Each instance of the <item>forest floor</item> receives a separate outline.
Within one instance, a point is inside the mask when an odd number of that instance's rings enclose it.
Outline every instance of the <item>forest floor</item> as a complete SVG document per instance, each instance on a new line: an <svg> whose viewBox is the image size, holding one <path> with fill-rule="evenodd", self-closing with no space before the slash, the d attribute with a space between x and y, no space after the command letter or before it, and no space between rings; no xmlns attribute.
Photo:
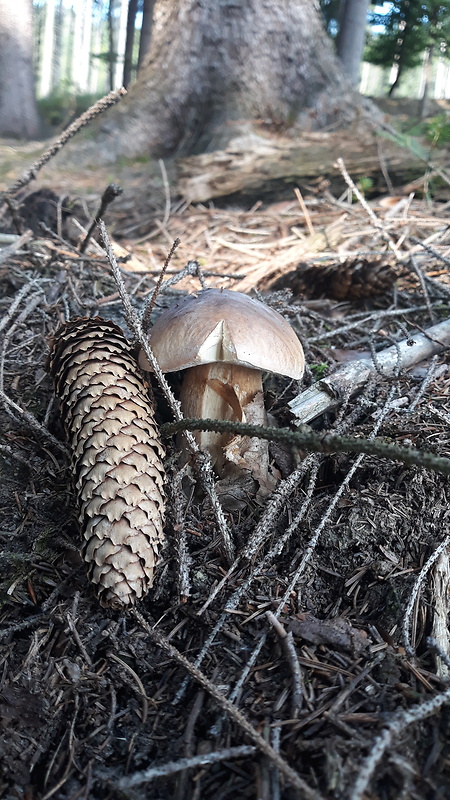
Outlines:
<svg viewBox="0 0 450 800"><path fill-rule="evenodd" d="M270 456L280 478L276 493L261 503L253 497L224 516L238 556L231 567L222 554L220 517L192 476L190 497L182 495L177 442L167 439L168 501L167 542L153 588L136 615L101 608L87 579L78 548L77 512L62 431L45 365L52 333L66 317L99 315L127 327L122 303L106 257L96 243L82 256L76 246L110 176L101 174L91 194L65 208L63 196L71 186L54 183L55 196L42 193L20 207L16 221L27 233L19 241L8 208L3 208L0 229L12 235L0 248L0 472L0 627L1 797L7 800L211 799L239 798L337 800L442 800L450 794L448 609L450 594L448 478L424 469L366 455L301 453L274 443ZM181 239L167 271L173 279L191 258L198 260L206 285L256 292L290 321L304 345L307 367L303 384L269 375L265 384L267 408L280 425L296 428L287 402L318 380L362 356L377 361L376 353L407 338L413 349L415 335L450 317L450 239L448 189L440 187L438 200L401 186L392 197L358 201L350 188L338 198L324 181L282 198L224 206L190 206L171 198L162 184L160 197L144 206L131 190L109 209L106 219L117 248L126 289L138 311L152 290L174 239ZM450 457L450 357L447 350L391 377L378 368L358 394L348 389L336 407L311 422L314 429L367 438L375 434L390 442ZM160 294L156 313L178 293L200 289L198 276L186 277ZM158 419L167 421L171 414L160 400ZM242 554L251 541L251 558Z"/></svg>

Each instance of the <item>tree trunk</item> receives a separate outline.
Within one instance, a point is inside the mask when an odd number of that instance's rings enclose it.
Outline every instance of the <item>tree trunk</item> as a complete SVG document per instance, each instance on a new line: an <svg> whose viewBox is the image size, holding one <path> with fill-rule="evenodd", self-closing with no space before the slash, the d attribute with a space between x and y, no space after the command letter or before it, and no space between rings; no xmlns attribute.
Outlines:
<svg viewBox="0 0 450 800"><path fill-rule="evenodd" d="M369 4L369 0L342 0L342 12L340 20L340 27L337 42L337 53L342 62L344 72L355 87L359 84L361 61L365 43L367 16Z"/></svg>
<svg viewBox="0 0 450 800"><path fill-rule="evenodd" d="M89 82L90 50L92 23L92 0L79 0L74 6L75 17L74 22L74 33L72 59L72 81L74 90L79 93L88 91Z"/></svg>
<svg viewBox="0 0 450 800"><path fill-rule="evenodd" d="M114 37L113 8L113 0L109 0L107 16L108 24L108 38L109 42L108 61L109 89L112 92L114 88L114 70L115 60Z"/></svg>
<svg viewBox="0 0 450 800"><path fill-rule="evenodd" d="M149 154L161 156L176 152L185 154L209 151L222 147L235 135L239 126L268 135L296 126L308 130L319 130L327 126L346 126L359 112L361 102L344 75L322 23L316 0L248 0L244 3L228 0L201 3L196 0L173 0L157 4L151 51L127 97L101 126L106 135L109 158Z"/></svg>
<svg viewBox="0 0 450 800"><path fill-rule="evenodd" d="M122 84L126 43L127 35L128 5L128 0L120 0L120 10L117 31L116 61L115 64L115 83L114 88L120 88Z"/></svg>
<svg viewBox="0 0 450 800"><path fill-rule="evenodd" d="M54 40L52 70L52 87L58 87L62 76L62 43L63 35L64 13L63 0L58 0L55 18Z"/></svg>
<svg viewBox="0 0 450 800"><path fill-rule="evenodd" d="M32 138L38 136L40 126L35 97L32 51L33 46L32 31L32 0L0 0L0 135Z"/></svg>
<svg viewBox="0 0 450 800"><path fill-rule="evenodd" d="M55 27L55 0L47 0L45 7L45 23L43 40L42 45L42 56L40 64L40 72L38 93L39 97L46 97L50 94L53 87L52 80L52 69L54 53Z"/></svg>
<svg viewBox="0 0 450 800"><path fill-rule="evenodd" d="M138 71L140 70L150 51L153 27L153 15L155 3L155 0L144 0L143 5L143 12L141 32L139 47L138 64Z"/></svg>
<svg viewBox="0 0 450 800"><path fill-rule="evenodd" d="M398 86L399 85L403 70L401 62L400 61L397 65L397 70L394 82L392 83L388 92L388 97L391 97Z"/></svg>
<svg viewBox="0 0 450 800"><path fill-rule="evenodd" d="M425 49L423 65L423 86L422 95L420 103L420 119L423 120L430 114L430 94L432 78L432 66L434 50L433 44Z"/></svg>
<svg viewBox="0 0 450 800"><path fill-rule="evenodd" d="M131 81L133 62L133 53L135 29L136 17L138 5L138 0L129 0L127 23L126 40L124 60L123 81L123 85L126 89Z"/></svg>

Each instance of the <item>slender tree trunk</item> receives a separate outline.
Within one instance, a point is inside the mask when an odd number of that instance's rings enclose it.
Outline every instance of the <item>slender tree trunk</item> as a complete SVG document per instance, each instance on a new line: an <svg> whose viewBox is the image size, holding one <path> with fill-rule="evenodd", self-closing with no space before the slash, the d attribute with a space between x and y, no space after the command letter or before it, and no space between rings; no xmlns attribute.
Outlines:
<svg viewBox="0 0 450 800"><path fill-rule="evenodd" d="M114 74L115 58L114 41L114 37L113 14L112 15L113 7L113 0L110 0L108 7L108 16L107 14L108 22L109 52L108 64L109 82L109 89L111 92L114 88Z"/></svg>
<svg viewBox="0 0 450 800"><path fill-rule="evenodd" d="M157 5L150 55L117 112L103 118L101 127L108 135L108 156L146 154L196 153L222 148L236 135L239 126L250 136L256 133L265 135L297 125L308 130L318 130L329 125L341 126L349 123L359 111L361 101L345 77L331 42L324 29L315 0L248 0L244 3L228 0L201 3L197 0L174 0Z"/></svg>
<svg viewBox="0 0 450 800"><path fill-rule="evenodd" d="M35 96L33 61L32 0L0 0L0 135L33 138L39 134L40 125Z"/></svg>
<svg viewBox="0 0 450 800"><path fill-rule="evenodd" d="M138 60L138 71L139 71L150 51L153 26L153 13L155 4L155 0L143 0L143 14L141 31Z"/></svg>
<svg viewBox="0 0 450 800"><path fill-rule="evenodd" d="M126 89L131 81L133 62L133 53L136 17L138 5L138 0L129 0L126 37L126 42L124 60L123 81L123 85Z"/></svg>
<svg viewBox="0 0 450 800"><path fill-rule="evenodd" d="M106 85L99 87L100 79L100 75L104 76L103 63L99 57L98 57L102 49L102 40L104 9L104 2L102 1L95 4L95 13L92 21L91 52L94 57L91 60L89 76L89 93L94 94L108 91Z"/></svg>
<svg viewBox="0 0 450 800"><path fill-rule="evenodd" d="M398 86L400 82L403 70L402 64L403 63L399 62L397 70L397 73L394 81L390 87L388 94L389 97L391 97Z"/></svg>
<svg viewBox="0 0 450 800"><path fill-rule="evenodd" d="M369 4L369 0L342 0L342 11L340 19L340 26L337 43L337 53L342 62L344 72L355 87L359 84L361 61L365 43L367 16Z"/></svg>
<svg viewBox="0 0 450 800"><path fill-rule="evenodd" d="M74 33L72 57L72 82L76 92L87 92L89 83L90 51L92 20L92 0L79 0L74 5L75 18L74 23Z"/></svg>
<svg viewBox="0 0 450 800"><path fill-rule="evenodd" d="M63 0L59 0L57 6L55 17L54 44L52 70L52 86L57 87L60 82L62 73L62 45L64 17L64 13Z"/></svg>
<svg viewBox="0 0 450 800"><path fill-rule="evenodd" d="M52 82L52 69L54 54L55 26L55 19L56 5L55 0L47 0L45 7L45 20L44 35L42 45L42 55L40 65L40 70L38 94L41 97L46 97L50 94L53 87Z"/></svg>
<svg viewBox="0 0 450 800"><path fill-rule="evenodd" d="M93 0L85 0L84 21L83 29L82 50L81 48L82 61L80 65L80 85L83 92L88 92L89 86L89 79L91 56L92 22Z"/></svg>
<svg viewBox="0 0 450 800"><path fill-rule="evenodd" d="M120 11L117 32L116 58L115 67L115 75L114 88L118 88L122 85L124 65L124 57L126 45L127 33L128 0L120 0Z"/></svg>
<svg viewBox="0 0 450 800"><path fill-rule="evenodd" d="M432 78L432 67L434 51L434 46L430 45L426 50L424 54L423 71L423 89L420 104L420 119L422 120L429 116L430 106L430 94Z"/></svg>

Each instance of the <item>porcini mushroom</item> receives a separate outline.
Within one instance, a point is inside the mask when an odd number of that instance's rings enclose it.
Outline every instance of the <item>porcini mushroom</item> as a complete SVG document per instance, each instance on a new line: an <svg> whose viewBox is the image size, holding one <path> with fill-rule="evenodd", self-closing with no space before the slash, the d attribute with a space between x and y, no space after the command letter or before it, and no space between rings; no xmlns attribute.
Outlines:
<svg viewBox="0 0 450 800"><path fill-rule="evenodd" d="M160 315L150 332L150 344L163 372L187 370L181 389L180 399L183 412L187 417L228 420L266 424L262 384L262 371L268 371L300 380L304 371L304 358L302 346L291 326L281 315L266 305L239 292L216 289L207 289L193 295L189 295L176 302ZM230 442L231 435L211 432L198 432L196 437L201 449L207 450L219 474L227 458L254 473L256 465L259 472L262 467L260 455L248 462L241 448ZM142 369L152 369L142 351L138 360Z"/></svg>

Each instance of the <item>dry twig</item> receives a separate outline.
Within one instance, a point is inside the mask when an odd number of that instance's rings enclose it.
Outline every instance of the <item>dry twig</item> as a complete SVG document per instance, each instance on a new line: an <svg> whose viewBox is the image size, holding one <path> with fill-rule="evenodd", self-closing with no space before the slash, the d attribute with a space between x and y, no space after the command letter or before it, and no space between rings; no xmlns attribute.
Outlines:
<svg viewBox="0 0 450 800"><path fill-rule="evenodd" d="M7 190L5 194L13 195L36 178L37 174L64 146L81 129L88 124L97 116L116 103L126 94L126 90L122 88L112 92L96 101L91 107L76 120L54 141L28 170Z"/></svg>

